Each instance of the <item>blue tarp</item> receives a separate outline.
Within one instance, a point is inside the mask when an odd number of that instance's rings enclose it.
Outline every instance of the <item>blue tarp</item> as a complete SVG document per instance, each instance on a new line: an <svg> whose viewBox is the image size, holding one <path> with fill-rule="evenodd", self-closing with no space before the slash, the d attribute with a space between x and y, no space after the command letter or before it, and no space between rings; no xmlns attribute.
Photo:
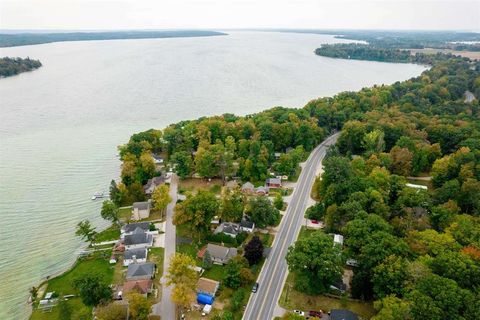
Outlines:
<svg viewBox="0 0 480 320"><path fill-rule="evenodd" d="M207 294L202 293L198 293L197 298L197 302L200 304L213 304L214 300L215 299L211 296Z"/></svg>

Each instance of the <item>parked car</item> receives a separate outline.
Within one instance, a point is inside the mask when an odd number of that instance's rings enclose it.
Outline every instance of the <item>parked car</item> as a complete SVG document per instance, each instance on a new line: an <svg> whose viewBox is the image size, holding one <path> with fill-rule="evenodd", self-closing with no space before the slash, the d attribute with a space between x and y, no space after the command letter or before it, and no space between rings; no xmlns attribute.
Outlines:
<svg viewBox="0 0 480 320"><path fill-rule="evenodd" d="M255 293L257 292L259 284L257 281L253 286L252 288L252 292Z"/></svg>
<svg viewBox="0 0 480 320"><path fill-rule="evenodd" d="M305 316L305 312L298 310L293 310L293 313L297 314L301 316Z"/></svg>
<svg viewBox="0 0 480 320"><path fill-rule="evenodd" d="M313 310L309 311L308 313L310 317L314 317L321 318L323 316L323 312L321 311L311 311Z"/></svg>

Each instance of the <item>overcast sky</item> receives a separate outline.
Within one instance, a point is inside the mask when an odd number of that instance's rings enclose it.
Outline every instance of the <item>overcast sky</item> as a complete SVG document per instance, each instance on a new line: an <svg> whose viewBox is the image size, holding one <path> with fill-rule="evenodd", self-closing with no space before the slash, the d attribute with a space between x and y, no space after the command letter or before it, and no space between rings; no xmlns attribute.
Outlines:
<svg viewBox="0 0 480 320"><path fill-rule="evenodd" d="M0 28L5 29L156 29L183 28L320 28L365 29L447 29L480 31L480 0L302 0L0 0Z"/></svg>

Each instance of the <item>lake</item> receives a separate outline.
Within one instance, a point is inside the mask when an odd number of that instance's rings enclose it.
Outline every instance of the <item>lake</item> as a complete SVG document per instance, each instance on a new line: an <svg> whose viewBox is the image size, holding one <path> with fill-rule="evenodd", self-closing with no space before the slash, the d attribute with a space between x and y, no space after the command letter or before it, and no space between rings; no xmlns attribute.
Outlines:
<svg viewBox="0 0 480 320"><path fill-rule="evenodd" d="M162 128L171 123L201 116L226 113L247 114L275 106L301 107L314 98L333 95L346 90L356 90L376 84L388 84L419 75L425 68L418 65L339 60L316 56L312 51L323 43L346 42L327 35L257 32L233 32L226 36L195 38L96 41L56 43L1 49L0 56L27 56L40 60L44 66L35 71L0 80L0 319L26 319L29 315L27 300L29 287L37 285L48 276L65 270L73 263L83 244L74 234L75 225L82 219L91 219L99 229L107 225L99 216L101 201L89 200L93 193L107 189L111 179L119 177L119 163L116 146L126 142L132 133L151 128Z"/></svg>

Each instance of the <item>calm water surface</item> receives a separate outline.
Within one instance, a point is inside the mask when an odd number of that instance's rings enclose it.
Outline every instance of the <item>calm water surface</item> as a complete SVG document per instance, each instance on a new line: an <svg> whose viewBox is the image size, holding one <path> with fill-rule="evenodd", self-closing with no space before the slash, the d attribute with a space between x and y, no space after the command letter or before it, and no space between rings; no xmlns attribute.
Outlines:
<svg viewBox="0 0 480 320"><path fill-rule="evenodd" d="M27 319L30 312L26 304L29 287L37 284L47 276L66 269L73 263L83 243L73 235L75 226L80 219L90 219L100 228L107 224L99 218L100 202L91 201L90 196L97 191L106 190L111 179L118 177L119 171L116 146L127 141L132 133L154 127L159 128L180 120L229 112L243 115L279 105L299 108L311 99L382 83L391 83L418 75L425 68L414 65L338 60L315 56L312 51L322 43L345 42L326 35L236 32L223 37L70 42L0 49L0 56L28 56L41 60L43 67L36 71L0 80L0 319Z"/></svg>

